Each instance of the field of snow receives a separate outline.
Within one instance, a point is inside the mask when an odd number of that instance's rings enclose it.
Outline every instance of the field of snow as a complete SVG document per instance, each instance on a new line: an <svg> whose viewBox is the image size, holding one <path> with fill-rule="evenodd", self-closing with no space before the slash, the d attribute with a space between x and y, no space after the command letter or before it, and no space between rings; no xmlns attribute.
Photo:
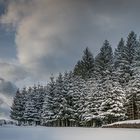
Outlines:
<svg viewBox="0 0 140 140"><path fill-rule="evenodd" d="M0 140L130 140L134 139L135 140L140 140L140 129L119 129L101 128L55 128L37 127L25 127L7 126L4 126L0 127Z"/></svg>
<svg viewBox="0 0 140 140"><path fill-rule="evenodd" d="M126 121L122 121L110 124L110 125L117 124L140 124L140 120L128 120Z"/></svg>
<svg viewBox="0 0 140 140"><path fill-rule="evenodd" d="M17 122L11 119L4 117L0 117L0 125L13 124L15 124L16 126Z"/></svg>
<svg viewBox="0 0 140 140"><path fill-rule="evenodd" d="M126 121L122 121L110 124L102 126L104 127L102 128L112 128L110 127L115 128L140 128L140 120L128 120Z"/></svg>

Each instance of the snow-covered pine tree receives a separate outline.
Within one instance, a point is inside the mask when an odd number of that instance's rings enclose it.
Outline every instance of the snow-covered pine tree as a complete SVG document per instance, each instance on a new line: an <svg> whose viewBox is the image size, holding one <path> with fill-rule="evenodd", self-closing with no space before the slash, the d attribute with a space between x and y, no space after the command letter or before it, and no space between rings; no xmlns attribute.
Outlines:
<svg viewBox="0 0 140 140"><path fill-rule="evenodd" d="M130 64L132 64L135 56L135 50L138 44L137 40L137 36L132 30L129 34L127 39L125 51L126 59L129 63Z"/></svg>
<svg viewBox="0 0 140 140"><path fill-rule="evenodd" d="M34 102L34 109L37 110L37 114L36 114L33 116L35 121L36 126L37 125L40 125L40 121L42 120L40 120L42 108L44 100L45 93L43 87L44 86L37 85L39 86L34 85L32 89L31 95L32 93L31 99L32 97L32 102ZM35 111L34 113L36 113Z"/></svg>
<svg viewBox="0 0 140 140"><path fill-rule="evenodd" d="M13 119L18 121L18 125L23 125L21 124L25 123L24 115L25 109L26 97L27 93L26 88L22 88L24 89L20 91L18 89L16 94L17 95L15 95L11 109L11 112L10 117Z"/></svg>
<svg viewBox="0 0 140 140"><path fill-rule="evenodd" d="M133 64L132 68L133 74L130 80L126 89L128 101L127 103L128 107L127 105L127 111L128 119L132 119L132 120L136 119L140 119L140 43L138 42L135 52Z"/></svg>
<svg viewBox="0 0 140 140"><path fill-rule="evenodd" d="M123 38L121 38L121 39L116 49L115 48L114 57L114 67L116 71L116 76L117 76L119 81L121 85L125 85L123 84L126 83L128 74L126 72L126 63L127 65L125 58L126 54L125 56L125 43Z"/></svg>
<svg viewBox="0 0 140 140"><path fill-rule="evenodd" d="M120 42L119 42L117 47L114 52L114 66L116 69L123 66L123 62L124 52L125 46L125 42L123 38L121 38Z"/></svg>
<svg viewBox="0 0 140 140"><path fill-rule="evenodd" d="M107 78L109 77L113 70L113 54L111 46L109 42L110 41L105 40L102 47L101 48L99 54L96 56L95 61L95 72L96 76L95 77L97 81L98 85L97 84L98 101L100 105L104 99L104 95L105 96L103 91L102 90Z"/></svg>
<svg viewBox="0 0 140 140"><path fill-rule="evenodd" d="M126 46L124 50L124 55L123 59L124 63L124 69L123 67L126 76L125 77L125 82L126 84L124 85L128 85L127 84L131 78L131 77L133 74L133 67L132 69L135 55L135 49L136 49L138 44L137 39L137 38L136 34L132 31L133 32L130 32L127 39Z"/></svg>
<svg viewBox="0 0 140 140"><path fill-rule="evenodd" d="M86 92L85 87L86 89L85 81L81 78L78 76L73 76L75 75L71 72L67 73L66 72L64 76L63 87L63 101L62 121L63 126L79 126L80 124L81 118L84 110L85 94Z"/></svg>
<svg viewBox="0 0 140 140"><path fill-rule="evenodd" d="M112 49L108 41L106 40L103 45L100 52L97 56L95 60L95 71L99 80L97 88L98 88L98 102L99 100L101 104L102 103L100 107L100 113L99 113L101 117L105 123L110 123L119 120L123 119L123 118L125 115L125 111L123 110L124 104L123 105L124 101L125 98L123 90L122 91L121 87L118 82L113 79L113 54ZM118 114L117 112L118 110Z"/></svg>
<svg viewBox="0 0 140 140"><path fill-rule="evenodd" d="M74 113L73 106L73 83L74 85L73 81L74 82L73 80L74 76L72 72L70 71L69 73L65 74L64 79L64 90L66 94L65 98L66 100L65 115L64 119L65 117L65 126L69 126L73 123L71 122L74 122L74 116L73 118Z"/></svg>
<svg viewBox="0 0 140 140"><path fill-rule="evenodd" d="M94 59L93 55L90 51L88 47L84 50L83 54L84 53L82 57L82 60L78 61L74 68L74 75L80 76L81 77L85 80L93 76L94 70Z"/></svg>
<svg viewBox="0 0 140 140"><path fill-rule="evenodd" d="M102 47L101 46L100 53L96 56L95 61L95 74L96 74L95 76L96 78L101 80L105 77L107 76L108 71L111 71L112 70L113 58L113 54L111 46L109 43L109 41L105 40Z"/></svg>
<svg viewBox="0 0 140 140"><path fill-rule="evenodd" d="M119 79L120 84L125 88L127 89L127 95L128 101L126 107L127 105L128 111L127 109L128 118L131 119L137 118L136 115L137 110L136 103L136 87L135 89L134 80L137 84L136 79L138 78L136 75L137 71L136 73L138 67L136 66L138 62L138 52L139 45L138 43L136 34L132 31L128 34L126 45L124 45L124 41L122 39L120 42L117 49L115 51L115 66L117 73L117 75ZM133 78L136 77L137 77L137 78Z"/></svg>
<svg viewBox="0 0 140 140"><path fill-rule="evenodd" d="M63 119L62 120L64 113L63 115L64 109L64 105L63 104L65 101L64 88L63 81L63 77L61 73L58 74L60 75L56 78L55 91L55 96L54 100L55 104L55 112L56 116L55 114L56 121L56 125L59 126L63 126L63 121L62 123Z"/></svg>
<svg viewBox="0 0 140 140"><path fill-rule="evenodd" d="M50 82L47 84L46 89L46 96L44 100L42 111L42 115L40 116L42 116L41 121L42 119L41 123L42 125L49 126L56 126L55 109L56 109L55 106L55 99L54 101L55 97L55 86L56 88L54 78L52 75L50 78Z"/></svg>
<svg viewBox="0 0 140 140"><path fill-rule="evenodd" d="M37 93L37 89L35 85L33 88L29 88L28 91L28 96L25 107L24 118L26 119L26 123L29 125L35 125L39 124L39 115L37 107L37 97L38 99Z"/></svg>
<svg viewBox="0 0 140 140"><path fill-rule="evenodd" d="M84 72L83 65L82 67L82 62L83 61L79 60L78 61L74 68L74 75L78 76L82 76Z"/></svg>
<svg viewBox="0 0 140 140"><path fill-rule="evenodd" d="M43 109L44 98L46 97L46 92L45 88L41 85L38 85L37 88L37 97L38 95L37 100L36 105L37 103L36 107L38 111L39 120L38 123L40 126L41 122L41 117Z"/></svg>
<svg viewBox="0 0 140 140"><path fill-rule="evenodd" d="M103 121L104 124L107 124L119 121L126 119L126 111L125 106L126 98L125 93L119 82L117 81L116 77L114 77L113 73L109 73L111 74L107 76L102 86L102 90L104 97L102 103L100 107L100 116Z"/></svg>
<svg viewBox="0 0 140 140"><path fill-rule="evenodd" d="M96 79L95 78L92 78L88 79L88 80L86 84L87 92L88 92L86 98L84 108L84 113L82 115L82 121L84 126L88 126L92 127L99 126L102 124L100 124L99 111L100 103L101 105L100 98L98 92L98 83Z"/></svg>
<svg viewBox="0 0 140 140"><path fill-rule="evenodd" d="M73 84L72 78L73 76L72 72L67 73L66 71L63 77L63 92L62 90L63 97L62 104L63 104L62 108L63 108L61 111L61 125L64 126L69 126L69 121L71 117L72 112L73 112L71 108L71 97L69 96L69 92Z"/></svg>
<svg viewBox="0 0 140 140"><path fill-rule="evenodd" d="M87 97L86 99L88 92L88 90L87 89L85 79L84 81L81 77L77 76L74 76L73 79L73 85L71 90L72 102L72 108L73 112L72 116L73 120L74 121L72 126L76 126L83 125L82 116L84 114L85 110L85 104Z"/></svg>

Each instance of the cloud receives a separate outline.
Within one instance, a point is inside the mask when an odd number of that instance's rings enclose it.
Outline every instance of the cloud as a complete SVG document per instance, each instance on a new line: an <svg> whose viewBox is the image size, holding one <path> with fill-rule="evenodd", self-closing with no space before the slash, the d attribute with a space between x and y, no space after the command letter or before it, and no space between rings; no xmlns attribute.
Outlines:
<svg viewBox="0 0 140 140"><path fill-rule="evenodd" d="M97 10L96 13L92 15L94 11L90 5L91 4L95 7L91 1L88 3L84 0L79 1L79 0L74 1L74 0L40 0L41 1L36 0L26 1L25 0L15 1L17 0L10 2L6 13L2 18L2 22L7 24L9 23L16 27L16 36L15 40L17 47L17 56L20 63L28 72L33 74L36 77L41 79L47 77L52 73L56 73L60 71L64 71L71 68L75 64L75 60L77 60L79 55L80 56L82 49L94 42L90 41L97 36L92 34L93 32L97 32L97 29L105 26L106 25L110 28L108 25L112 22L112 17L107 17L98 15ZM104 25L100 24L100 27L98 27L101 19L104 19ZM98 47L94 45L94 50L97 51Z"/></svg>
<svg viewBox="0 0 140 140"><path fill-rule="evenodd" d="M0 77L1 77L9 81L16 82L20 80L22 80L28 76L28 74L22 66L15 60L12 61L11 59L11 62L9 62L6 60L1 59L0 62L0 68L1 66L0 73Z"/></svg>
<svg viewBox="0 0 140 140"><path fill-rule="evenodd" d="M41 80L45 79L52 73L56 73L67 70L72 69L77 60L81 58L82 50L87 46L89 46L95 55L99 50L102 44L105 39L109 39L113 45L113 48L117 44L120 38L128 33L131 28L135 30L137 26L139 19L137 18L137 22L134 22L134 15L138 13L139 9L137 5L139 5L139 1L137 0L132 1L128 0L120 0L116 1L108 0L104 1L98 0L47 0L13 0L9 2L7 10L1 19L1 23L12 25L16 30L16 34L15 39L17 50L17 57L20 64L25 71L30 74L36 79Z"/></svg>
<svg viewBox="0 0 140 140"><path fill-rule="evenodd" d="M0 78L0 116L9 116L9 113L10 107L12 104L12 100L14 95L15 96L17 89L17 88L12 82L8 81L4 80L6 79Z"/></svg>
<svg viewBox="0 0 140 140"><path fill-rule="evenodd" d="M17 60L0 60L0 77L4 79L4 82L0 81L0 103L4 111L9 105L4 104L9 102L9 91L15 86L11 83L14 83L21 88L24 85L29 85L36 82L43 81L45 82L47 80L51 73L57 74L58 72L62 72L72 69L76 62L81 57L83 49L87 46L92 50L94 55L96 55L101 47L104 40L106 39L110 40L114 49L121 37L126 37L129 31L134 30L139 33L139 26L140 20L139 16L140 8L139 9L140 1L138 0L79 0L11 0L0 0L1 4L3 4L7 7L4 14L0 18L0 23L15 31L15 39L17 54Z"/></svg>

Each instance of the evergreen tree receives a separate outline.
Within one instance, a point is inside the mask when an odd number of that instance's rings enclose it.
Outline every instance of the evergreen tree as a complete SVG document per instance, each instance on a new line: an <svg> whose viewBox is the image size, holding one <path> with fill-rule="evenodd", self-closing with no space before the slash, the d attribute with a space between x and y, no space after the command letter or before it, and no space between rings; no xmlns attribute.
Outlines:
<svg viewBox="0 0 140 140"><path fill-rule="evenodd" d="M125 82L126 83L128 75L126 72L126 67L127 63L125 59L125 55L126 57L125 52L126 47L123 39L122 37L121 39L116 49L115 48L114 57L114 67L116 71L116 76L117 76L120 83L122 86Z"/></svg>
<svg viewBox="0 0 140 140"><path fill-rule="evenodd" d="M118 72L118 74L119 80L122 86L126 86L129 81L130 80L132 75L133 75L133 68L132 70L134 60L135 52L135 50L138 44L137 41L136 35L132 30L128 36L126 44L126 46L124 46L123 40L121 40L116 51L115 52L115 58L116 56L115 64L117 64L119 65L116 65L116 69Z"/></svg>
<svg viewBox="0 0 140 140"><path fill-rule="evenodd" d="M129 61L127 62L131 65L133 62L135 55L135 50L138 44L137 39L137 38L136 34L132 31L131 31L128 36L125 49L125 53L126 61Z"/></svg>
<svg viewBox="0 0 140 140"><path fill-rule="evenodd" d="M87 79L93 76L94 70L94 59L92 54L88 48L87 47L84 51L84 53L82 57L82 60L78 61L76 65L75 66L74 71L74 75L80 76L81 77L86 80Z"/></svg>
<svg viewBox="0 0 140 140"><path fill-rule="evenodd" d="M122 62L124 56L125 42L123 38L121 38L121 39L116 49L115 48L114 57L114 67L117 68L123 65Z"/></svg>
<svg viewBox="0 0 140 140"><path fill-rule="evenodd" d="M42 125L53 126L55 126L56 125L55 120L56 122L55 118L55 114L56 116L55 111L56 108L55 103L55 84L54 77L52 76L50 78L50 82L47 84L46 91L47 92L46 96L44 100L42 112Z"/></svg>
<svg viewBox="0 0 140 140"><path fill-rule="evenodd" d="M81 77L77 76L78 77L73 77L73 85L71 90L72 92L71 91L72 101L72 106L73 114L72 114L75 127L76 126L83 125L82 116L85 111L85 103L87 99L86 99L88 92L86 85L85 80L84 81Z"/></svg>
<svg viewBox="0 0 140 140"><path fill-rule="evenodd" d="M65 95L63 94L66 94L62 91L64 91L63 81L63 77L61 73L59 73L59 75L56 80L56 82L55 86L56 84L55 89L55 96L54 100L56 107L55 114L56 114L55 118L56 116L56 122L57 124L55 125L60 126L62 125L62 120L64 108L64 105L63 104L65 100Z"/></svg>
<svg viewBox="0 0 140 140"><path fill-rule="evenodd" d="M106 79L103 84L102 87L103 88L102 91L104 96L103 99L102 103L100 107L100 115L102 119L105 124L111 123L123 120L126 118L126 113L125 106L126 98L125 93L122 88L118 81L115 79L114 79L113 75L109 75L111 76L106 77Z"/></svg>
<svg viewBox="0 0 140 140"><path fill-rule="evenodd" d="M37 107L38 101L37 103L38 98L37 94L35 93L37 93L37 89L35 85L32 90L32 88L29 88L28 93L28 98L26 102L24 116L25 120L26 118L26 123L29 125L35 125L39 124L39 119L40 121L39 116L39 115Z"/></svg>
<svg viewBox="0 0 140 140"><path fill-rule="evenodd" d="M17 120L19 125L22 125L20 124L24 123L25 119L24 120L25 105L26 101L26 97L27 91L26 93L26 88L22 88L24 89L21 91L17 90L16 96L14 97L13 104L12 104L10 117L15 120Z"/></svg>
<svg viewBox="0 0 140 140"><path fill-rule="evenodd" d="M74 76L72 72L68 73L65 73L64 78L64 84L63 92L65 96L64 95L63 106L63 117L62 117L64 121L63 122L64 125L67 126L79 126L81 121L82 114L84 110L84 105L86 93L86 88L85 81L81 78L78 76Z"/></svg>
<svg viewBox="0 0 140 140"><path fill-rule="evenodd" d="M108 75L108 72L109 74L111 70L112 72L113 58L113 54L112 49L108 41L106 39L105 42L103 44L102 48L100 49L100 53L96 56L95 61L95 70L96 78L98 79L102 79Z"/></svg>
<svg viewBox="0 0 140 140"><path fill-rule="evenodd" d="M68 72L65 72L63 80L63 91L62 91L64 96L63 99L63 103L62 101L63 105L62 118L62 126L67 126L71 125L69 123L71 122L69 122L71 118L71 115L73 111L71 107L71 94L70 96L69 92L71 89L73 85L73 81L72 76L73 78L73 74L72 72L66 73Z"/></svg>
<svg viewBox="0 0 140 140"><path fill-rule="evenodd" d="M132 66L133 75L130 80L127 87L127 100L128 98L127 106L128 104L127 109L128 119L140 119L140 44L138 44L136 48L135 55L134 54L133 68Z"/></svg>
<svg viewBox="0 0 140 140"><path fill-rule="evenodd" d="M74 77L72 72L69 72L68 75L64 75L66 76L64 82L64 88L66 92L66 99L65 97L66 101L66 108L65 112L66 110L65 118L66 118L65 122L65 126L70 126L70 124L73 120L73 116L74 112L73 107L73 98L72 100L73 96L73 81L74 83L73 78Z"/></svg>
<svg viewBox="0 0 140 140"><path fill-rule="evenodd" d="M87 95L84 108L84 113L82 115L82 121L85 127L86 126L97 126L101 125L98 123L100 122L99 115L99 108L101 103L100 102L100 98L98 92L98 83L96 79L94 78L90 78L87 82L87 93L88 91Z"/></svg>
<svg viewBox="0 0 140 140"><path fill-rule="evenodd" d="M39 126L41 123L41 117L43 109L44 98L46 97L46 92L44 87L40 85L38 85L37 92L37 96L36 107L38 111L39 120L38 121Z"/></svg>

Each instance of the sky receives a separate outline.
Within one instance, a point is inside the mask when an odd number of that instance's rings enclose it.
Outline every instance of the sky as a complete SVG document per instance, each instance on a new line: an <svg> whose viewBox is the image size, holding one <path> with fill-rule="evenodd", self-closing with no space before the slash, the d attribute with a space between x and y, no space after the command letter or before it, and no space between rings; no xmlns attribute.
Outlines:
<svg viewBox="0 0 140 140"><path fill-rule="evenodd" d="M88 46L95 56L99 51L105 39L109 40L114 50L122 36L125 40L130 31L134 30L139 36L139 26L140 20L139 16L140 10L139 6L140 2L139 0L69 0L0 0L0 80L0 100L1 98L0 106L6 103L7 105L7 98L11 98L16 88L40 82L41 83L46 83L52 73L55 75L60 72L71 70L79 59L82 57L83 50ZM5 89L10 87L8 83L10 83L11 92Z"/></svg>

